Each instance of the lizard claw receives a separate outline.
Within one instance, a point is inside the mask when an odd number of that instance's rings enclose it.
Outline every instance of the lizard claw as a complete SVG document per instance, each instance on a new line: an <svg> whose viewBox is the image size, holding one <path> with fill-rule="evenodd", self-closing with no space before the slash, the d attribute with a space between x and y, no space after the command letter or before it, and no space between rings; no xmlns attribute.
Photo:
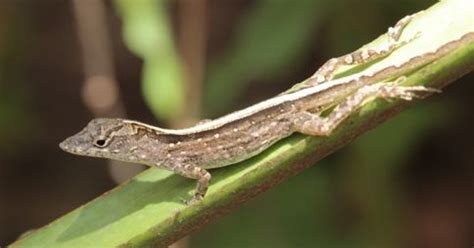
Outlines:
<svg viewBox="0 0 474 248"><path fill-rule="evenodd" d="M438 93L442 92L438 89L421 86L401 86L395 88L390 97L394 97L409 101L413 100L414 99L420 99L424 97L423 95L417 94L417 92Z"/></svg>

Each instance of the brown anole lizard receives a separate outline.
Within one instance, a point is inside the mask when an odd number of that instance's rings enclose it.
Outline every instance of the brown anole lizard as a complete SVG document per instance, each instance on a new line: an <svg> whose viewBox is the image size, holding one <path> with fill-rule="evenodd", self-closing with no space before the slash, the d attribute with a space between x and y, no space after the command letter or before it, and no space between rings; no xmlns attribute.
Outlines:
<svg viewBox="0 0 474 248"><path fill-rule="evenodd" d="M206 193L211 176L207 169L223 167L249 158L263 151L276 142L296 132L314 136L327 136L347 117L370 100L376 98L397 98L409 101L418 96L415 92L433 92L437 90L420 86L401 86L403 76L391 82L381 82L397 76L393 71L405 65L381 69L369 74L361 73L333 80L334 71L342 65L352 65L365 63L389 54L398 47L412 40L400 41L400 35L412 17L407 15L388 31L388 42L378 49L362 49L350 54L329 60L310 78L289 91L249 107L214 120L205 122L189 128L173 130L160 128L135 121L122 119L109 119L101 118L92 120L83 130L61 142L60 146L64 151L79 155L112 159L143 164L169 170L185 177L197 180L197 186L191 203L201 200ZM327 116L321 116L321 111L334 107Z"/></svg>

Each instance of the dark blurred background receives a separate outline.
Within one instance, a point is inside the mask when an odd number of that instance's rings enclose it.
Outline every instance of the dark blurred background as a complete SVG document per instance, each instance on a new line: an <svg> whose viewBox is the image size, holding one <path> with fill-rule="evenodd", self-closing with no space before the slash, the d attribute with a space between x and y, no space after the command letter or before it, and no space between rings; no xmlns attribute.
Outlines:
<svg viewBox="0 0 474 248"><path fill-rule="evenodd" d="M98 159L76 157L63 152L57 147L60 141L80 129L94 116L126 117L165 127L186 127L203 118L214 118L275 95L309 76L326 60L352 51L383 33L400 18L433 5L434 0L339 0L174 0L121 0L109 1L87 0L0 0L0 247L10 243L29 230L41 227L105 192L143 168L139 166L124 166ZM417 104L328 158L194 234L182 245L192 247L472 247L474 242L474 166L472 96L474 76L471 72L439 94Z"/></svg>

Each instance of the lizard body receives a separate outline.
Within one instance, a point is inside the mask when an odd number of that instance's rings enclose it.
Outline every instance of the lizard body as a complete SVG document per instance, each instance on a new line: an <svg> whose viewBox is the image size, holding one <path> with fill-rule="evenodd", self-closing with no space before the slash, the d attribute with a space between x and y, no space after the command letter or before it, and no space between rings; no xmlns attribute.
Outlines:
<svg viewBox="0 0 474 248"><path fill-rule="evenodd" d="M389 43L380 50L360 50L348 55L330 60L324 65L298 89L289 91L244 109L214 120L204 122L193 127L182 129L163 129L135 121L120 119L94 119L80 132L68 138L60 144L61 148L70 153L87 156L107 158L144 164L169 170L186 177L196 179L198 183L192 202L198 201L204 197L211 175L206 169L222 167L247 159L263 151L276 142L296 132L316 136L327 136L341 122L370 99L377 98L397 98L410 100L417 96L416 92L432 92L436 90L418 86L399 86L404 77L393 82L379 83L396 74L390 72L394 68L384 68L371 74L359 74L332 80L335 70L341 65L348 65L364 63L388 54L398 47L410 41L398 41L401 31L412 17L408 16L399 21L388 33ZM319 115L323 110L334 107L326 117Z"/></svg>

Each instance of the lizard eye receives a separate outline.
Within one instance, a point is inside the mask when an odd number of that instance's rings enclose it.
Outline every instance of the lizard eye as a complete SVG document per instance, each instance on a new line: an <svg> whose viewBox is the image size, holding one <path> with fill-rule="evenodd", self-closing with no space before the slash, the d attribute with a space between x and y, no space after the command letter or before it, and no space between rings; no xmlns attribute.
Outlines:
<svg viewBox="0 0 474 248"><path fill-rule="evenodd" d="M101 148L104 148L107 144L108 143L106 139L102 138L100 138L94 141L94 146Z"/></svg>

